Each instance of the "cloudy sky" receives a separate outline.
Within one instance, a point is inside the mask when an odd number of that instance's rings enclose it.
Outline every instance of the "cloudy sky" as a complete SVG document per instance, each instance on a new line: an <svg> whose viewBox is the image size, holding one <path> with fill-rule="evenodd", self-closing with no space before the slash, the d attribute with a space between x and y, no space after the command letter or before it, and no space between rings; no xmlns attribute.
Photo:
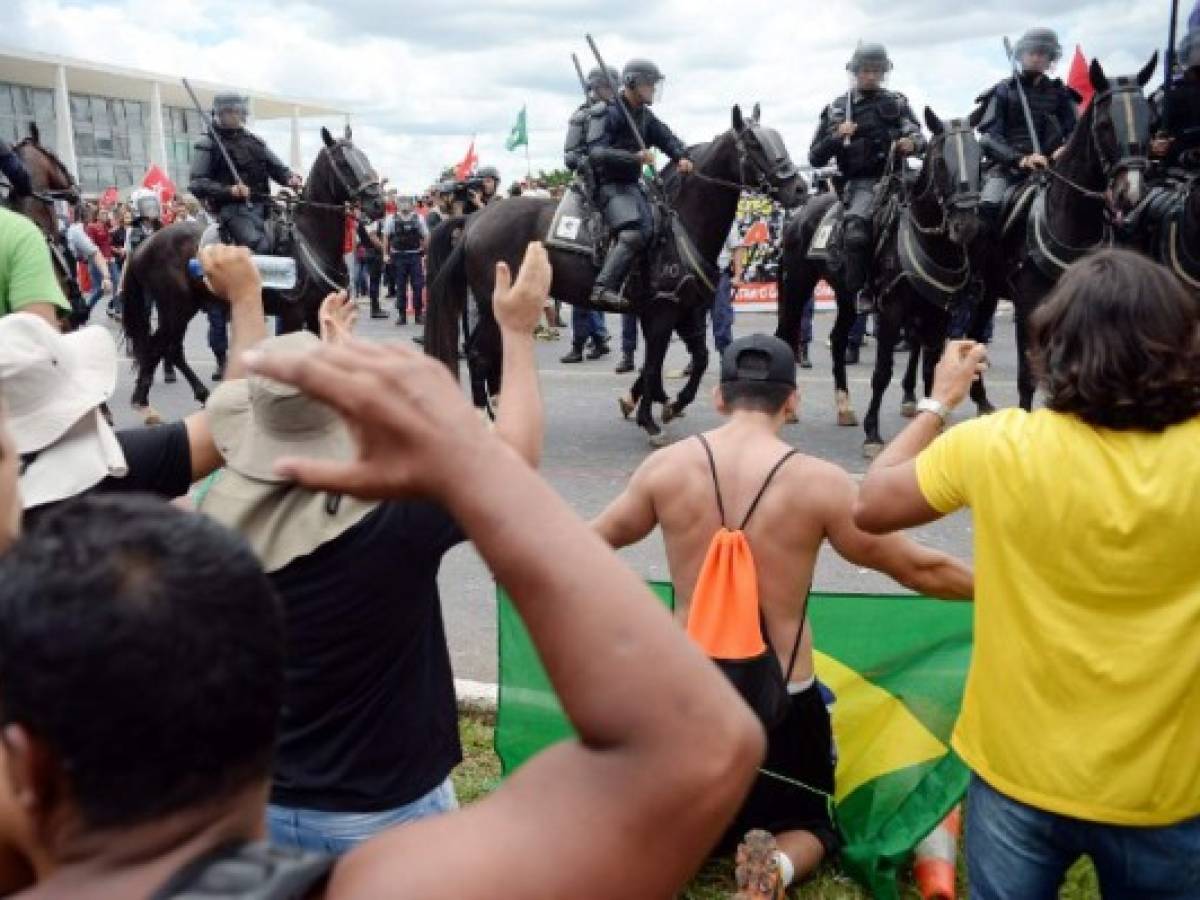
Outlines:
<svg viewBox="0 0 1200 900"><path fill-rule="evenodd" d="M944 117L966 114L976 94L1002 76L1007 69L1000 37L1039 24L1057 29L1068 57L1077 43L1111 73L1132 73L1166 42L1168 0L891 0L768 3L703 0L484 0L480 2L388 0L6 0L4 44L326 102L351 111L356 139L380 172L408 192L425 189L440 168L461 158L474 133L482 162L499 166L505 180L525 175L525 152L504 150L504 140L521 106L528 106L532 170L558 168L566 119L580 98L570 52L589 66L584 34L590 31L612 65L634 56L651 56L668 75L665 97L656 110L687 143L705 141L729 126L731 104L762 104L764 122L780 130L795 160L803 160L821 107L846 87L845 62L858 39L886 42L895 63L891 86L906 93L918 112L927 103ZM257 128L285 159L289 145L285 124L258 123ZM306 121L303 148L309 159L319 145L319 121Z"/></svg>

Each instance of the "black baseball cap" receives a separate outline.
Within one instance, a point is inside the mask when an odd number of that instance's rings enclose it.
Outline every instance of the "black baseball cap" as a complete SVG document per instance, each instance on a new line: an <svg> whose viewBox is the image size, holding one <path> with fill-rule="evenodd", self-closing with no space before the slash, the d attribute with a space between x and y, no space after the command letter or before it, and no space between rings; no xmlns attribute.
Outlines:
<svg viewBox="0 0 1200 900"><path fill-rule="evenodd" d="M796 365L793 351L785 342L776 337L761 333L743 337L733 341L723 352L721 362L721 383L746 382L766 382L796 387Z"/></svg>

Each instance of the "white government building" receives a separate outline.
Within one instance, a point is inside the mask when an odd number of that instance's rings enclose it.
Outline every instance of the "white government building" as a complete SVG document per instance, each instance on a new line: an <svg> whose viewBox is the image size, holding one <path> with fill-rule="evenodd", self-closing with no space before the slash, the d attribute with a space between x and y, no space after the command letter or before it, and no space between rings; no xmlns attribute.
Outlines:
<svg viewBox="0 0 1200 900"><path fill-rule="evenodd" d="M37 123L43 144L55 152L77 178L85 194L95 195L114 185L124 196L131 186L139 184L152 163L166 171L181 191L186 187L193 145L206 128L178 77L0 46L0 138L14 144L28 134L29 123ZM277 96L209 82L189 79L206 114L216 93L230 90L247 96L252 121L290 120L290 153L281 155L293 169L303 172L300 147L300 119L320 116L331 129L349 119L349 112L322 103Z"/></svg>

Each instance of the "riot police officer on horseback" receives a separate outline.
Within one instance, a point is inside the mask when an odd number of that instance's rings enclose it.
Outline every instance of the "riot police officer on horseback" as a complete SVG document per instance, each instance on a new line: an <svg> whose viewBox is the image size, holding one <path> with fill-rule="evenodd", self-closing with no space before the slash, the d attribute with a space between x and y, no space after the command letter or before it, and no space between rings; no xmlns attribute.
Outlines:
<svg viewBox="0 0 1200 900"><path fill-rule="evenodd" d="M587 75L583 85L586 91L585 101L571 115L564 144L564 164L569 171L581 174L586 180L590 182L590 168L588 164L587 143L589 132L599 133L609 108L615 97L614 88L621 77L615 68L609 67L607 73L596 66Z"/></svg>
<svg viewBox="0 0 1200 900"><path fill-rule="evenodd" d="M1032 28L1017 41L1013 58L1019 70L977 99L988 106L979 127L982 147L990 163L981 194L980 214L985 226L995 231L999 225L1000 207L1009 188L1022 182L1035 171L1046 168L1061 153L1077 122L1076 104L1081 100L1078 94L1049 72L1061 57L1062 49L1055 32L1047 28ZM1035 134L1030 133L1030 118ZM1028 117L1024 105L1028 103Z"/></svg>
<svg viewBox="0 0 1200 900"><path fill-rule="evenodd" d="M876 206L876 186L887 172L889 158L922 153L926 143L919 124L903 94L885 89L884 85L892 64L885 47L876 43L861 43L846 66L852 78L851 88L824 108L810 148L809 161L816 168L822 168L835 158L843 181L842 200L844 206L843 249L844 254L843 287L858 299L859 311L870 311L874 302L867 289L872 255L872 221Z"/></svg>
<svg viewBox="0 0 1200 900"><path fill-rule="evenodd" d="M629 302L621 294L623 282L653 238L653 218L649 202L641 181L643 166L653 163L652 147L666 153L684 175L693 172L692 162L686 158L686 146L649 108L660 94L664 76L654 63L645 59L634 59L625 64L621 75L622 88L616 102L609 105L602 116L590 118L587 142L587 162L594 179L594 199L608 226L616 236L593 286L590 303L596 308L616 312L629 312Z"/></svg>
<svg viewBox="0 0 1200 900"><path fill-rule="evenodd" d="M292 172L269 148L263 140L246 129L247 103L245 98L236 94L222 93L215 96L212 108L213 134L205 135L196 143L190 171L189 191L208 205L220 224L222 232L235 244L250 248L254 253L266 254L271 252L266 230L267 204L270 180L298 191L302 185L301 176ZM237 168L233 172L217 143L218 139Z"/></svg>
<svg viewBox="0 0 1200 900"><path fill-rule="evenodd" d="M1151 156L1160 162L1162 170L1169 173L1174 170L1193 174L1200 171L1200 26L1193 26L1181 40L1176 55L1177 64L1182 74L1169 83L1152 97L1154 116Z"/></svg>

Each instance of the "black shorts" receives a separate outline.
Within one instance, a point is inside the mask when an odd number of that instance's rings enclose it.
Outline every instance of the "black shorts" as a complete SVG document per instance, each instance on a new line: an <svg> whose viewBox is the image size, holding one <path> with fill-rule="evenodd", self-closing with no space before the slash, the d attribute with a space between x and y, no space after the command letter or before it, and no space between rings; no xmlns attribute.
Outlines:
<svg viewBox="0 0 1200 900"><path fill-rule="evenodd" d="M767 757L761 768L831 795L834 789L833 737L830 716L816 682L803 692L791 696L791 710L781 723L768 734ZM718 852L731 853L749 829L761 829L777 834L788 831L803 830L814 834L824 845L827 857L835 854L841 842L829 811L830 799L823 795L791 784L760 772L746 800L718 846Z"/></svg>

